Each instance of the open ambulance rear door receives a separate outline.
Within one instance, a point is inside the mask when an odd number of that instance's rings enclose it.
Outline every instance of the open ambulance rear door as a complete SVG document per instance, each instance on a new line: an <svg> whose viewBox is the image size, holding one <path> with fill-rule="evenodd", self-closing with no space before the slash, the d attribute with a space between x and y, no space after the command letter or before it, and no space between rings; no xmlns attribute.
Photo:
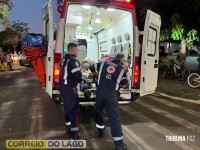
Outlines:
<svg viewBox="0 0 200 150"><path fill-rule="evenodd" d="M47 57L46 55L44 62L45 60L45 64L46 82L46 92L50 95L48 96L52 97L53 77L53 69L54 51L54 24L53 15L52 0L48 0L48 1L45 5L42 10L43 18L43 22L44 36L48 37L47 38L48 46L47 53Z"/></svg>
<svg viewBox="0 0 200 150"><path fill-rule="evenodd" d="M161 19L159 15L149 10L147 12L144 29L143 36L142 50L141 55L142 53L141 63L141 67L140 86L140 96L143 96L149 94L154 93L157 86L159 58L159 43L160 33Z"/></svg>

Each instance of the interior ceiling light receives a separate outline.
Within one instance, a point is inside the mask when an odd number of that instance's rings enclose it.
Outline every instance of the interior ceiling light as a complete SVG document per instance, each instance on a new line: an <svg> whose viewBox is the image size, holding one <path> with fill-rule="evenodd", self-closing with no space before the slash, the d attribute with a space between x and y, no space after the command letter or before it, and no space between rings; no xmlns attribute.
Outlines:
<svg viewBox="0 0 200 150"><path fill-rule="evenodd" d="M92 30L92 26L90 24L88 27L88 30Z"/></svg>
<svg viewBox="0 0 200 150"><path fill-rule="evenodd" d="M92 7L89 5L83 5L82 7L85 9L90 9Z"/></svg>
<svg viewBox="0 0 200 150"><path fill-rule="evenodd" d="M98 17L101 13L99 8L96 13L96 14Z"/></svg>
<svg viewBox="0 0 200 150"><path fill-rule="evenodd" d="M96 18L95 21L95 23L101 23L101 20L98 18Z"/></svg>
<svg viewBox="0 0 200 150"><path fill-rule="evenodd" d="M80 16L80 20L82 23L83 20L82 16Z"/></svg>
<svg viewBox="0 0 200 150"><path fill-rule="evenodd" d="M114 9L112 8L108 8L105 10L110 11L114 11Z"/></svg>

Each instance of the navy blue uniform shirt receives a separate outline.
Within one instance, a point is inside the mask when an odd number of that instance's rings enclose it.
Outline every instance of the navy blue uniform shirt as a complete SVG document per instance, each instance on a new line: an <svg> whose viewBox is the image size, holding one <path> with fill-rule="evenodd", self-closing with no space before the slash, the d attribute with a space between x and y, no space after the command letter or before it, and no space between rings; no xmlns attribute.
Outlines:
<svg viewBox="0 0 200 150"><path fill-rule="evenodd" d="M81 82L82 80L82 74L80 68L80 64L78 60L76 59L74 55L66 54L64 58L61 60L60 67L60 71L59 84L61 85L65 85L69 87L74 88L77 86L78 82Z"/></svg>
<svg viewBox="0 0 200 150"><path fill-rule="evenodd" d="M122 66L122 65L118 63L113 60L108 60L110 61L103 61L95 64L90 68L92 72L97 72L98 74L98 84L97 82L98 88L104 89L115 90L119 90L120 84L124 85L129 83L128 82L125 70Z"/></svg>

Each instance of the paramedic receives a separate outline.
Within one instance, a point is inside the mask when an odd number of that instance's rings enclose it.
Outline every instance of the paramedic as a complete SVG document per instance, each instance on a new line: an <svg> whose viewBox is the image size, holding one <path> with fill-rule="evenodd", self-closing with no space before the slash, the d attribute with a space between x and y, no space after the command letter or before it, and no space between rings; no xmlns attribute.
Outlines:
<svg viewBox="0 0 200 150"><path fill-rule="evenodd" d="M78 55L78 44L74 43L69 43L67 48L68 50L68 54L66 54L62 60L60 65L61 69L59 80L59 89L61 96L63 100L64 107L64 111L66 126L67 133L70 133L70 139L75 139L75 140L79 139L78 134L79 129L78 125L79 121L79 110L80 112L79 104L79 100L77 90L76 88L78 83L82 81L82 75L80 69L80 64L78 60L76 58Z"/></svg>
<svg viewBox="0 0 200 150"><path fill-rule="evenodd" d="M116 148L118 150L126 150L127 148L125 144L123 144L123 137L121 123L120 118L118 101L119 99L119 87L126 88L128 87L127 75L126 77L125 69L123 69L122 64L124 57L125 56L121 53L117 53L114 59L100 62L92 66L91 69L92 72L98 72L98 80L97 84L98 86L96 96L96 126L98 130L100 137L103 137L104 133L104 129L103 110L104 106L106 106L109 120L111 128L111 132L115 142Z"/></svg>

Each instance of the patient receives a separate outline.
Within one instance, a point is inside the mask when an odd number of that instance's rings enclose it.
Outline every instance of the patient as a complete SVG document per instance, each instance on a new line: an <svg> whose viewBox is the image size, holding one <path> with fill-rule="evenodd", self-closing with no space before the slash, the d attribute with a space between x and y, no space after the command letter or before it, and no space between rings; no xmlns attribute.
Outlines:
<svg viewBox="0 0 200 150"><path fill-rule="evenodd" d="M80 62L81 66L81 68L83 79L88 80L86 79L92 78L93 75L89 68L91 67L89 66L93 66L91 65L95 63L95 61L94 61L89 57L87 57Z"/></svg>

